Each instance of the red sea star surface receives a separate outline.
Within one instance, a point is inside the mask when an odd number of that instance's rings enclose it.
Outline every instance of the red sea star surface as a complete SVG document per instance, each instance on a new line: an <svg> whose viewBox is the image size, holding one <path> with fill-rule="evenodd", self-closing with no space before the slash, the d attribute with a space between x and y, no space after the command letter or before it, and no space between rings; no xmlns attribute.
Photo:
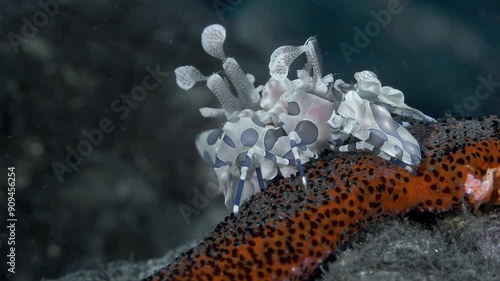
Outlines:
<svg viewBox="0 0 500 281"><path fill-rule="evenodd" d="M473 211L488 210L494 205L500 205L500 119L494 116L484 118L461 120L450 118L438 120L437 124L417 123L409 130L420 143L424 158L414 174L367 152L349 153L330 153L304 167L310 180L307 188L300 187L300 181L294 177L280 180L242 205L239 216L230 215L207 237L197 246L180 255L173 262L144 280L306 280L326 258L330 256L339 244L343 243L361 227L384 217L400 214L413 210L443 212L453 209L461 209L464 205Z"/></svg>

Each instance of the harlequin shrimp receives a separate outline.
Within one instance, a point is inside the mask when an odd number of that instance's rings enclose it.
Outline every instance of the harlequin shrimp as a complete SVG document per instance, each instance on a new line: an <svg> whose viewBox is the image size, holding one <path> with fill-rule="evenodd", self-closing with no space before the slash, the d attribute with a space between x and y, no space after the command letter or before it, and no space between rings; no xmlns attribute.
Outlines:
<svg viewBox="0 0 500 281"><path fill-rule="evenodd" d="M222 128L201 133L196 140L196 146L200 154L217 175L220 189L224 193L226 206L237 213L242 202L265 188L266 182L275 178L278 173L286 177L299 171L303 186L307 186L307 181L302 168L303 164L317 157L322 150L329 149L343 151L369 149L378 156L411 170L422 159L419 144L409 132L392 118L392 114L432 122L436 121L421 112L406 105L402 92L387 86L382 87L375 74L369 71L357 72L354 77L358 83L352 85L339 79L334 81L333 74L323 76L319 49L316 37L311 37L302 46L282 46L275 50L270 58L269 66L270 80L263 86L254 87L255 77L250 74L245 74L234 58L226 57L223 47L226 35L224 27L215 23L205 28L201 36L203 49L210 55L221 60L224 70L206 77L193 66L181 66L175 70L178 86L185 90L192 88L196 83L204 81L219 101L221 108L200 108L203 117L226 117L226 121ZM288 80L288 72L293 62L305 52L306 65L297 72L297 80ZM346 144L351 136L358 141Z"/></svg>
<svg viewBox="0 0 500 281"><path fill-rule="evenodd" d="M356 89L348 92L337 110L333 112L329 123L332 131L333 143L332 149L342 151L353 151L363 149L369 149L379 156L406 168L411 171L411 166L420 163L421 157L419 144L413 136L400 124L392 118L391 113L423 121L436 122L436 120L409 106L404 103L404 97L402 92L389 86L382 87L374 72L362 71L354 75L357 82ZM361 141L344 145L340 145L351 135Z"/></svg>

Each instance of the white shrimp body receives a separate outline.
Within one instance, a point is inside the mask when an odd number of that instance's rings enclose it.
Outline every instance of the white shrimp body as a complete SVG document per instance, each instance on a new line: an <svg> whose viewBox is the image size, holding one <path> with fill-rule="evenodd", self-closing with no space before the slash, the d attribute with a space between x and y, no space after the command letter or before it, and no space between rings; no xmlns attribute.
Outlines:
<svg viewBox="0 0 500 281"><path fill-rule="evenodd" d="M358 83L349 84L339 79L335 81L332 74L322 76L320 53L316 37L311 37L302 46L282 46L275 50L270 57L269 68L270 78L264 86L254 87L255 77L244 73L234 58L226 57L223 48L226 32L222 26L215 24L205 28L202 34L202 46L207 53L223 62L223 71L206 76L192 66L180 66L175 71L178 85L186 91L203 80L220 102L222 108L201 108L200 113L207 118L223 117L227 119L222 128L203 132L196 138L196 147L207 164L214 170L219 182L220 191L224 194L227 207L237 213L242 202L261 190L280 173L285 177L298 172L302 178L303 185L307 187L307 181L302 168L303 164L318 156L324 150L349 151L368 149L379 156L411 170L421 159L419 144L406 128L393 119L392 114L435 123L433 118L405 104L403 92L388 86L382 86L376 75L369 71L357 72L354 77ZM306 54L306 65L297 72L297 79L289 80L288 74L291 64L302 54Z"/></svg>

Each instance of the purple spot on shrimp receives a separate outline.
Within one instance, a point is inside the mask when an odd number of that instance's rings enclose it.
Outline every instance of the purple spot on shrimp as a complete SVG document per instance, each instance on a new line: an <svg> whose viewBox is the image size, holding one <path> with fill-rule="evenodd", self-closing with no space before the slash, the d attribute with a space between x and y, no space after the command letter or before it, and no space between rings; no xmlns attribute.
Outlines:
<svg viewBox="0 0 500 281"><path fill-rule="evenodd" d="M244 130L243 133L241 135L240 140L243 145L247 147L251 147L254 146L258 139L258 133L255 129L251 128Z"/></svg>
<svg viewBox="0 0 500 281"><path fill-rule="evenodd" d="M215 168L217 168L229 165L229 163L224 162L217 157L216 156L215 164L212 166Z"/></svg>
<svg viewBox="0 0 500 281"><path fill-rule="evenodd" d="M280 137L287 135L283 128L277 128L275 129L271 129L266 131L264 138L264 147L266 151L270 151L274 146Z"/></svg>
<svg viewBox="0 0 500 281"><path fill-rule="evenodd" d="M266 151L265 158L270 160L274 162L276 162L276 157L275 155L270 153Z"/></svg>
<svg viewBox="0 0 500 281"><path fill-rule="evenodd" d="M247 152L241 152L241 154L240 152L236 158L235 163L242 163L245 159L247 155Z"/></svg>
<svg viewBox="0 0 500 281"><path fill-rule="evenodd" d="M207 141L208 145L212 145L216 143L216 142L220 136L222 132L222 130L220 129L214 129L209 133L207 137Z"/></svg>
<svg viewBox="0 0 500 281"><path fill-rule="evenodd" d="M295 159L293 155L293 152L290 150L282 157L288 160L292 163L295 164Z"/></svg>
<svg viewBox="0 0 500 281"><path fill-rule="evenodd" d="M302 141L302 143L307 145L316 142L318 137L319 133L318 129L316 125L310 121L306 120L303 120L298 123L295 129L295 130L300 137Z"/></svg>
<svg viewBox="0 0 500 281"><path fill-rule="evenodd" d="M226 134L223 139L224 143L233 148L237 147L236 146L233 140L231 140Z"/></svg>
<svg viewBox="0 0 500 281"><path fill-rule="evenodd" d="M374 104L370 104L375 121L379 127L385 134L393 136L401 140L401 138L398 134L397 131L400 126L393 120L390 114L386 111L384 111L384 107L378 106Z"/></svg>
<svg viewBox="0 0 500 281"><path fill-rule="evenodd" d="M295 103L294 101L288 103L288 107L287 111L288 115L292 116L296 116L300 114L300 108L296 101Z"/></svg>
<svg viewBox="0 0 500 281"><path fill-rule="evenodd" d="M402 142L404 151L408 152L411 156L412 158L412 162L419 161L416 163L419 163L421 158L421 155L419 146L407 141L404 141ZM415 157L415 161L414 159Z"/></svg>
<svg viewBox="0 0 500 281"><path fill-rule="evenodd" d="M262 127L265 127L265 124L257 118L256 117L252 117L251 119L255 125Z"/></svg>
<svg viewBox="0 0 500 281"><path fill-rule="evenodd" d="M396 151L395 158L400 159L402 159L403 155L403 149L397 145L394 145L394 150Z"/></svg>
<svg viewBox="0 0 500 281"><path fill-rule="evenodd" d="M307 150L307 146L304 144L302 143L297 146L301 151L306 151Z"/></svg>
<svg viewBox="0 0 500 281"><path fill-rule="evenodd" d="M204 157L205 162L212 168L214 167L214 164L208 152L206 150L203 155Z"/></svg>
<svg viewBox="0 0 500 281"><path fill-rule="evenodd" d="M369 129L370 132L369 137L365 142L379 148L382 147L385 142L388 141L387 135L385 135L382 131L375 129Z"/></svg>
<svg viewBox="0 0 500 281"><path fill-rule="evenodd" d="M381 106L385 108L390 112L394 112L396 109L397 108L388 104L377 102L375 102L376 105Z"/></svg>

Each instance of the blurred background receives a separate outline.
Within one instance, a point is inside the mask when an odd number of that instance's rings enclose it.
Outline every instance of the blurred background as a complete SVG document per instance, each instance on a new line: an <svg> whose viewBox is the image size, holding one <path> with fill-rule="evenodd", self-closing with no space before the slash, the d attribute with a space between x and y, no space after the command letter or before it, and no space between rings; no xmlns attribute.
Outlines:
<svg viewBox="0 0 500 281"><path fill-rule="evenodd" d="M200 36L204 27L217 22L227 29L225 52L236 59L244 70L255 75L257 85L267 82L269 56L278 47L284 45L302 45L312 34L318 37L324 61L324 74L331 73L347 82L352 82L354 72L367 69L376 72L383 84L403 90L408 104L438 119L446 113L458 116L500 115L500 4L496 1L473 0L437 2L431 0L323 1L275 0L191 0L120 0L44 0L40 1L4 0L0 2L0 145L1 149L0 230L1 269L6 263L8 229L3 226L7 215L6 168L12 166L16 167L16 273L8 280L34 280L56 278L77 270L96 267L101 262L120 260L142 260L158 256L185 242L203 238L227 213L222 195L213 196L214 178L199 157L194 144L195 135L204 130L218 127L223 120L203 119L197 110L202 106L219 107L215 98L203 84L187 92L177 87L173 70L180 65L193 65L207 75L222 68L220 61L206 54L201 47ZM139 91L144 79L151 85L145 93Z"/></svg>

